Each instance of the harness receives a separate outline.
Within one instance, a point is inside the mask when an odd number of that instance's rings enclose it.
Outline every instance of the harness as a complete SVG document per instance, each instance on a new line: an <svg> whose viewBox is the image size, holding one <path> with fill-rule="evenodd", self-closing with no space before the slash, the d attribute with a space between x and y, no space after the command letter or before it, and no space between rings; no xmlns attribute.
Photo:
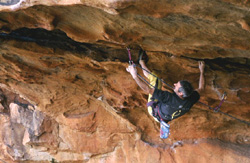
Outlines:
<svg viewBox="0 0 250 163"><path fill-rule="evenodd" d="M180 106L179 109L178 109L170 115L170 114L168 115L164 114L161 110L158 105L160 103L157 101L151 101L147 103L147 107L152 107L152 117L153 115L156 119L157 118L158 121L165 121L167 123L172 120L178 117L183 113L183 114L186 112L181 112L185 110L180 109ZM162 114L163 116L163 117L161 116ZM171 107L170 105L169 107Z"/></svg>

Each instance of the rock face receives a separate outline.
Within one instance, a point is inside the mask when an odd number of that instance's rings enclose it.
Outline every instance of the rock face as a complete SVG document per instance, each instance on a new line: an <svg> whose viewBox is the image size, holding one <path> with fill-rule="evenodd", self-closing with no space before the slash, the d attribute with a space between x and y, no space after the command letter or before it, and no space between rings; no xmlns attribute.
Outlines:
<svg viewBox="0 0 250 163"><path fill-rule="evenodd" d="M249 10L250 4L249 0L205 0L195 1L191 0L157 1L94 0L50 1L22 0L18 1L0 1L0 123L1 127L0 138L0 160L8 162L40 161L49 162L53 160L57 162L198 162L250 162L250 131L249 127L250 115L249 103L250 99L250 64L249 60L250 56L250 14ZM150 59L148 65L150 69L155 71L165 81L171 85L179 80L188 79L197 89L199 78L198 60L204 60L206 64L205 74L206 84L205 92L201 97L200 101L212 106L218 106L222 93L227 91L227 100L222 104L221 111L226 114L215 113L201 104L195 104L189 113L169 123L171 136L165 140L159 138L159 125L148 113L146 108L147 96L137 85L125 69L128 65L128 55L125 46L131 47L132 59L137 61L139 46L146 50ZM162 89L169 89L165 84ZM226 115L233 115L237 120ZM139 68L137 73L142 74Z"/></svg>

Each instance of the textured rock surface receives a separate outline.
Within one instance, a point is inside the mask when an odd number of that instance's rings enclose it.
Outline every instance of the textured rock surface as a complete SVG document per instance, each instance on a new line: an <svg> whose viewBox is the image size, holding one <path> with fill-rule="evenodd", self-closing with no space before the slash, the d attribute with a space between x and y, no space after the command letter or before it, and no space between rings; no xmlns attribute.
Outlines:
<svg viewBox="0 0 250 163"><path fill-rule="evenodd" d="M131 46L133 60L136 60L139 46L148 51L150 68L158 73L167 83L172 84L182 79L188 79L194 86L198 88L199 72L197 60L204 60L206 64L206 93L201 97L201 101L213 106L218 105L221 96L225 90L228 95L227 101L223 104L222 111L245 121L250 121L249 95L250 87L249 79L250 37L249 27L250 23L249 0L243 0L205 0L145 1L105 0L43 1L23 0L14 5L0 5L0 109L1 113L0 118L1 131L0 136L0 159L8 162L23 161L50 161L54 159L60 162L175 162L250 162L250 131L249 126L227 116L213 112L202 105L196 104L188 114L171 122L171 134L169 139L163 140L159 138L159 125L148 114L146 108L147 95L143 93L130 76L125 70L128 58L125 46Z"/></svg>

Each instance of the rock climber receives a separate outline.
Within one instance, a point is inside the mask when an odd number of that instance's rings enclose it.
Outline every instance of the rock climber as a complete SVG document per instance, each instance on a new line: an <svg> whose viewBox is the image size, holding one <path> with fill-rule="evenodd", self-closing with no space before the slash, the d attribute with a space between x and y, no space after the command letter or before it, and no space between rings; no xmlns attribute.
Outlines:
<svg viewBox="0 0 250 163"><path fill-rule="evenodd" d="M173 88L173 92L163 91L161 90L162 84L161 80L158 79L156 74L148 69L146 65L149 59L145 51L141 49L139 53L139 63L143 71L144 76L148 78L150 85L147 84L140 79L137 74L137 70L135 65L129 65L126 69L132 76L140 88L144 91L149 94L148 101L148 105L147 103L149 113L156 121L160 122L160 138L167 138L169 135L169 129L170 125L166 123L172 120L181 116L188 112L193 105L198 101L200 97L199 93L201 93L204 89L205 84L204 77L204 73L205 63L202 61L198 61L200 71L199 88L194 90L192 86L188 81L184 80L179 81L175 83Z"/></svg>

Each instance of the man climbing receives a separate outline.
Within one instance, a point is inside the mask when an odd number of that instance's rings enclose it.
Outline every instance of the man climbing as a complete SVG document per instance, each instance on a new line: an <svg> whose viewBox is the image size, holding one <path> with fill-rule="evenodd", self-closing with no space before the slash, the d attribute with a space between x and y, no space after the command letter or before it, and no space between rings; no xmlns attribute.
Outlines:
<svg viewBox="0 0 250 163"><path fill-rule="evenodd" d="M160 122L161 127L160 128L160 138L167 138L169 135L169 126L168 122L183 115L188 112L193 105L198 101L200 97L199 93L204 89L204 69L205 65L203 61L198 61L200 71L199 88L194 91L193 87L188 81L182 80L174 84L173 93L166 91L161 90L162 85L161 81L157 78L156 74L151 72L146 66L147 60L148 62L148 57L145 51L140 50L139 55L139 63L142 67L143 73L149 80L150 86L141 80L137 75L137 70L135 65L130 65L126 70L131 74L133 78L142 90L149 94L148 101L148 110L149 114L153 116L156 121Z"/></svg>

